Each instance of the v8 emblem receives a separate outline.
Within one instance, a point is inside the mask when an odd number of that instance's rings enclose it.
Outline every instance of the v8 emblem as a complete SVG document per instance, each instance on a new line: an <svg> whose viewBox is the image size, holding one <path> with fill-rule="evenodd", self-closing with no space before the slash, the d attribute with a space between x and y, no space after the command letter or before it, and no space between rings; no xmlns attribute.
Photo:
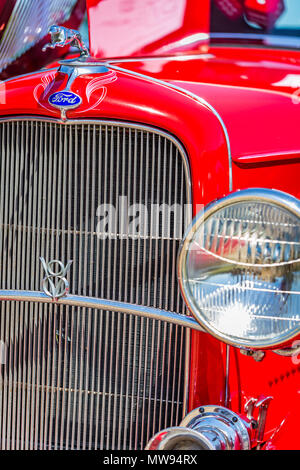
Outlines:
<svg viewBox="0 0 300 470"><path fill-rule="evenodd" d="M72 261L68 261L67 265L65 267L62 262L58 260L53 260L47 263L46 263L44 258L40 257L41 262L46 275L42 282L42 288L45 294L50 297L57 299L67 295L69 288L69 284L66 278L66 275L70 268ZM54 269L56 265L57 269Z"/></svg>

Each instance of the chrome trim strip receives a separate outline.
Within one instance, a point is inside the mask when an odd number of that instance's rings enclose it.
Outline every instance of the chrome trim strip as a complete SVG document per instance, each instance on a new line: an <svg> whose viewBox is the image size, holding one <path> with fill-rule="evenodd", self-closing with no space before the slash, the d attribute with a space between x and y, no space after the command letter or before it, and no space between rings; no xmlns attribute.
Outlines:
<svg viewBox="0 0 300 470"><path fill-rule="evenodd" d="M165 86L174 90L178 92L182 93L208 108L216 117L220 123L224 133L228 151L229 175L229 191L232 191L233 187L232 174L232 157L230 141L229 134L227 130L226 126L222 118L218 112L208 101L201 97L183 88L168 82L143 74L126 69L113 65L109 61L104 64L109 68L121 72L159 84Z"/></svg>
<svg viewBox="0 0 300 470"><path fill-rule="evenodd" d="M294 356L297 357L300 353L300 346L298 341L295 341L295 346L288 347L281 349L276 349L272 350L272 352L278 355L286 357L290 357Z"/></svg>
<svg viewBox="0 0 300 470"><path fill-rule="evenodd" d="M295 216L300 217L300 200L288 193L278 190L274 189L262 188L249 188L247 189L239 190L227 196L212 203L207 205L204 209L206 218L207 217L214 212L221 209L225 207L231 203L238 203L243 202L249 199L259 201L276 203L282 208L287 209L292 212ZM198 220L200 217L195 218Z"/></svg>
<svg viewBox="0 0 300 470"><path fill-rule="evenodd" d="M225 385L224 402L224 406L228 408L230 395L229 383L230 363L230 349L231 351L230 345L227 344L226 347L226 357L225 376Z"/></svg>
<svg viewBox="0 0 300 470"><path fill-rule="evenodd" d="M139 316L166 322L192 329L199 331L204 331L203 329L195 319L189 316L158 309L156 308L132 304L126 302L122 302L83 296L71 295L55 300L52 299L42 292L34 291L0 290L0 301L13 301L22 302L47 303L59 305L66 305L76 307L90 308L100 310L117 312Z"/></svg>

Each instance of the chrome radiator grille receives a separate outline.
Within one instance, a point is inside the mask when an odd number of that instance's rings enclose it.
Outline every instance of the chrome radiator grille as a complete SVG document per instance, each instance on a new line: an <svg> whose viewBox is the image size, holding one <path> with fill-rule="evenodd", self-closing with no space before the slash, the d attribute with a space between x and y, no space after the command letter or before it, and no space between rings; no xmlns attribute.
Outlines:
<svg viewBox="0 0 300 470"><path fill-rule="evenodd" d="M117 123L73 123L63 124L34 120L0 122L1 159L0 164L0 245L1 255L0 284L2 289L40 290L43 275L38 257L73 261L69 277L71 293L152 306L180 313L185 310L178 289L176 275L176 255L184 227L184 217L178 233L178 220L172 220L165 237L165 220L158 217L154 222L155 234L136 236L120 228L117 221L109 227L105 237L97 235L97 208L101 204L112 204L117 212L124 209L120 201L127 200L126 205L141 204L147 207L149 220L153 219L152 207L154 203L185 206L189 197L189 178L184 154L179 144L169 136L149 128ZM159 321L116 312L61 305L3 301L1 306L0 339L6 350L5 362L1 367L0 406L0 440L2 449L52 448L105 449L142 448L154 432L163 427L178 424L183 412L186 374L186 332L184 328Z"/></svg>
<svg viewBox="0 0 300 470"><path fill-rule="evenodd" d="M2 71L17 58L27 51L40 40L48 34L49 27L53 24L61 24L68 20L72 11L76 4L76 0L55 0L50 2L49 0L16 0L12 13L0 42L0 72Z"/></svg>

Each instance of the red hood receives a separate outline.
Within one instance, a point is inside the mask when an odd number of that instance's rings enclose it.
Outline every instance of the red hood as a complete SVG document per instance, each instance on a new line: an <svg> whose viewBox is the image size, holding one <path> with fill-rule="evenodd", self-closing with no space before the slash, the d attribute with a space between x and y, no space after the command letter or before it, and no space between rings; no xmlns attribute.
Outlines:
<svg viewBox="0 0 300 470"><path fill-rule="evenodd" d="M273 160L300 157L300 146L298 128L300 113L300 52L265 49L211 47L206 54L191 56L168 58L151 58L137 61L130 59L118 62L119 66L171 82L206 99L218 112L224 121L228 131L232 149L233 159L237 161L245 158Z"/></svg>
<svg viewBox="0 0 300 470"><path fill-rule="evenodd" d="M208 41L210 0L201 0L201 9L195 0L154 0L150 2L135 1L125 3L121 0L87 0L89 22L91 54L97 57L131 57L118 62L120 66L173 83L206 99L218 111L225 123L229 134L233 159L239 161L269 160L300 158L300 144L298 138L298 125L300 109L300 52L270 49L262 47L209 47ZM134 59L134 56L149 57L144 60Z"/></svg>

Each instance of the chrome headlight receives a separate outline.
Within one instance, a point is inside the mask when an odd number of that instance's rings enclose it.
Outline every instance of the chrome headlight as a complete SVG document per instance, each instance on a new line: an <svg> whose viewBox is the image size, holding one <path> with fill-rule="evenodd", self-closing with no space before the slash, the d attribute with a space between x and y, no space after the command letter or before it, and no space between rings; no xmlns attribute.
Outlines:
<svg viewBox="0 0 300 470"><path fill-rule="evenodd" d="M280 191L261 189L249 189L236 192L210 205L195 218L183 242L179 257L179 282L186 303L193 315L205 329L221 340L240 347L259 348L268 348L283 344L300 333L300 200Z"/></svg>

